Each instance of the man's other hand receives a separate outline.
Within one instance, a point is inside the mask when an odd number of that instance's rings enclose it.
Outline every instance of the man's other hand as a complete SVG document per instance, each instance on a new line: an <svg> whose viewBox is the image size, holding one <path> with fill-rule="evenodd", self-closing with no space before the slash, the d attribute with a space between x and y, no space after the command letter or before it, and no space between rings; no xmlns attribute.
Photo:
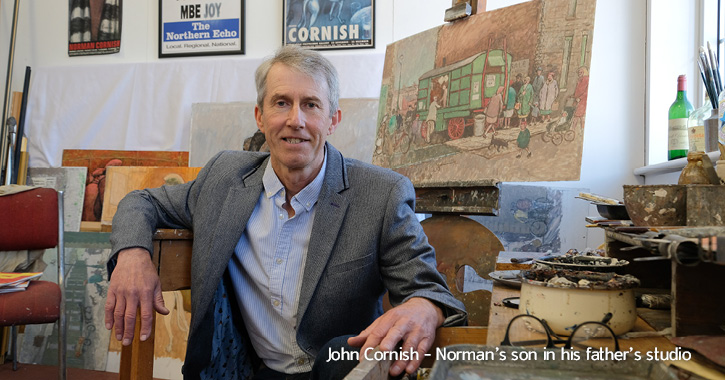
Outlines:
<svg viewBox="0 0 725 380"><path fill-rule="evenodd" d="M348 344L354 347L361 347L361 361L368 348L378 347L382 351L392 351L397 349L398 343L402 341L402 351L408 352L415 351L419 354L411 360L398 360L390 367L390 375L397 376L405 370L409 374L414 372L420 365L425 355L431 347L434 341L436 328L442 325L444 319L442 310L430 301L424 298L414 297L402 304L389 310L377 319L357 336L348 339Z"/></svg>
<svg viewBox="0 0 725 380"><path fill-rule="evenodd" d="M165 306L162 295L160 280L147 250L140 248L132 248L119 251L117 259L117 264L112 274L105 306L105 327L110 330L115 326L116 339L122 342L124 346L130 345L133 339L137 310L140 306L141 321L140 336L141 341L145 341L151 333L154 310L165 315L170 312Z"/></svg>

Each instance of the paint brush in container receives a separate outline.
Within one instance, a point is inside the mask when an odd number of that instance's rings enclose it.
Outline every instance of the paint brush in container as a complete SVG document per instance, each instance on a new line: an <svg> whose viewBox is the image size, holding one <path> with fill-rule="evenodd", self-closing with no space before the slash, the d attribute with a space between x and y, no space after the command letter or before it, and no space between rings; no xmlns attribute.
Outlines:
<svg viewBox="0 0 725 380"><path fill-rule="evenodd" d="M715 56L714 51L712 50L710 42L708 40L707 45L707 49L709 54L711 67L714 75L713 79L714 79L718 95L723 89L722 79L720 75L719 63Z"/></svg>
<svg viewBox="0 0 725 380"><path fill-rule="evenodd" d="M711 102L713 109L717 109L717 104L718 94L713 77L713 72L706 54L704 48L700 46L700 53L697 61L704 84L706 90Z"/></svg>

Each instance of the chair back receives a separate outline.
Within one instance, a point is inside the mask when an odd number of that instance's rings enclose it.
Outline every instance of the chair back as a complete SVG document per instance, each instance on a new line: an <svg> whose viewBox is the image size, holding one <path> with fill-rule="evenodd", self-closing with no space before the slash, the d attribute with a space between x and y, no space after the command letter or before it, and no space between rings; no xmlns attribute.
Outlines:
<svg viewBox="0 0 725 380"><path fill-rule="evenodd" d="M44 249L57 247L59 240L59 217L58 192L50 188L38 188L4 196L0 196L0 251Z"/></svg>
<svg viewBox="0 0 725 380"><path fill-rule="evenodd" d="M8 309L22 311L12 315L16 318L11 318L10 313L5 313L9 324L13 326L12 344L13 348L13 370L17 369L17 324L46 323L58 319L58 345L59 379L66 380L66 349L67 345L65 303L65 268L63 231L64 227L63 192L48 188L36 188L12 194L0 196L0 251L9 251L57 248L58 262L58 285L51 282L39 281L29 286L27 291L0 295L0 309Z"/></svg>

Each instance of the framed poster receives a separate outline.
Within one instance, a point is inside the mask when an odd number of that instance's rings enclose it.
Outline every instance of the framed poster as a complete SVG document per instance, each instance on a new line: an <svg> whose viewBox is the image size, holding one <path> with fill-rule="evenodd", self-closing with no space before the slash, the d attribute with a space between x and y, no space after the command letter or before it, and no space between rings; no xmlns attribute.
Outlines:
<svg viewBox="0 0 725 380"><path fill-rule="evenodd" d="M159 0L159 58L186 56L237 54L244 54L244 0Z"/></svg>
<svg viewBox="0 0 725 380"><path fill-rule="evenodd" d="M374 48L375 27L374 23L375 7L375 0L359 0L355 1L333 0L283 0L284 17L283 24L283 45L296 45L306 48L318 50L358 48Z"/></svg>
<svg viewBox="0 0 725 380"><path fill-rule="evenodd" d="M69 57L106 54L120 53L123 0L69 0L69 18L68 53Z"/></svg>

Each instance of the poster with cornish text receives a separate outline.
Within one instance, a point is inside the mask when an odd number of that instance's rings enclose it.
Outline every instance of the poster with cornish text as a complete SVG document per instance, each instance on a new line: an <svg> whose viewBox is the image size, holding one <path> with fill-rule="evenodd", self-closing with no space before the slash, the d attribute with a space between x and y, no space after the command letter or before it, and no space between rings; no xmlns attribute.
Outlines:
<svg viewBox="0 0 725 380"><path fill-rule="evenodd" d="M232 54L244 54L244 0L159 0L159 58L169 57Z"/></svg>
<svg viewBox="0 0 725 380"><path fill-rule="evenodd" d="M69 16L68 53L69 57L118 53L121 45L122 0L69 0Z"/></svg>
<svg viewBox="0 0 725 380"><path fill-rule="evenodd" d="M375 26L374 22L375 8L375 0L284 0L283 45L297 45L301 47L317 50L360 48L374 48Z"/></svg>

